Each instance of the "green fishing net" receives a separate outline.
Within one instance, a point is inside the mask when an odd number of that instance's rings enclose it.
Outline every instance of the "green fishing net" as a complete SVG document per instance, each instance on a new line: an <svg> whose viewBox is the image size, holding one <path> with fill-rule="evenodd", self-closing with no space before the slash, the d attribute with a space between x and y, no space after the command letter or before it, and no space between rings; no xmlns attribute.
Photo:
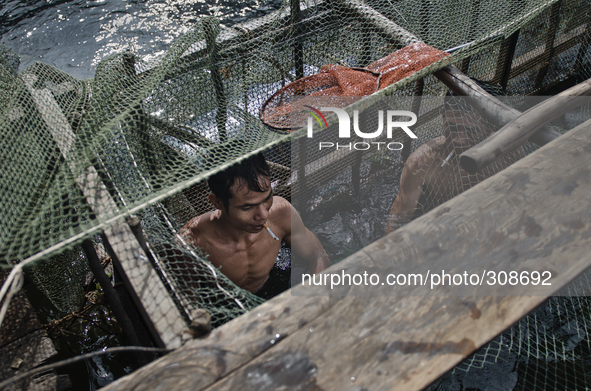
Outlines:
<svg viewBox="0 0 591 391"><path fill-rule="evenodd" d="M211 209L205 178L261 150L271 165L275 193L290 199L292 187L297 185L298 199L317 200L297 207L304 216L317 206L319 186L332 182L333 195L323 194L325 201L356 189L387 172L400 174L405 159L399 154L366 156L359 162L352 153L325 157L320 151L308 154L303 167L292 167L292 157L304 130L269 127L260 118L261 109L270 97L301 77L315 75L327 64L360 69L416 41L450 54L356 103L358 109L369 107L383 96L408 97L421 122L413 129L419 138L410 142L410 152L442 134L442 102L421 104L414 96L443 97L448 90L432 73L452 63L471 77L500 88L506 96L544 94L565 82L591 77L588 2L577 0L551 1L441 1L342 0L330 1L284 2L279 9L262 18L231 27L221 26L214 17L202 18L160 58L143 59L130 52L107 58L98 65L94 79L79 80L50 66L38 62L17 75L18 57L5 47L0 48L0 219L0 261L6 269L23 260L33 260L31 275L46 287L47 296L66 307L80 295L76 288L61 290L63 284L78 284L78 279L63 273L58 265L86 270L85 262L76 245L133 215L139 216L155 268L183 313L199 307L211 312L214 325L219 325L258 305L262 300L232 284L196 250L179 241L176 233L190 219ZM111 202L107 205L92 195L105 191ZM391 188L391 201L396 193L396 183Z"/></svg>

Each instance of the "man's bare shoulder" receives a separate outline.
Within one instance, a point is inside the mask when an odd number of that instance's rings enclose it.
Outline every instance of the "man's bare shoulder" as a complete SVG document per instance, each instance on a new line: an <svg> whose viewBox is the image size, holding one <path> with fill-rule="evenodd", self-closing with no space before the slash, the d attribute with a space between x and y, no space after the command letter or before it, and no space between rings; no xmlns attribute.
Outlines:
<svg viewBox="0 0 591 391"><path fill-rule="evenodd" d="M291 204L289 201L282 197L278 196L273 196L273 204L272 209L274 213L283 214L289 214L291 209Z"/></svg>
<svg viewBox="0 0 591 391"><path fill-rule="evenodd" d="M269 223L281 229L283 235L288 234L291 230L291 219L292 207L291 203L284 198L279 196L273 196L273 205L271 209L269 219Z"/></svg>
<svg viewBox="0 0 591 391"><path fill-rule="evenodd" d="M213 221L216 216L217 211L211 211L196 217L190 220L179 230L179 234L182 238L186 240L188 239L196 245L195 239L204 235L204 233L208 232L208 227L213 226Z"/></svg>

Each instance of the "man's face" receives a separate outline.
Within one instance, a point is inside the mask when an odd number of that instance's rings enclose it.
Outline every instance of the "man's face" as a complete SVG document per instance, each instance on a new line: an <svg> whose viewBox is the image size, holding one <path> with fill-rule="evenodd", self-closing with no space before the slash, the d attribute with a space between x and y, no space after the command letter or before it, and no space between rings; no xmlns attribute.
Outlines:
<svg viewBox="0 0 591 391"><path fill-rule="evenodd" d="M273 203L273 196L269 178L260 176L259 181L261 188L265 189L264 193L250 190L243 181L237 181L231 188L232 198L230 198L227 212L227 216L235 227L250 233L257 233L263 230L263 226L267 221L270 209Z"/></svg>

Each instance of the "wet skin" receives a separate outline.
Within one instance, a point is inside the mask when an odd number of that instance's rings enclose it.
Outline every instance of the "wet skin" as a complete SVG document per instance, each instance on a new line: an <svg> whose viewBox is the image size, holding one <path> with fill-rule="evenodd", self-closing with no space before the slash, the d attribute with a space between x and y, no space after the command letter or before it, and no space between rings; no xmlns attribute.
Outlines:
<svg viewBox="0 0 591 391"><path fill-rule="evenodd" d="M329 259L317 238L305 227L299 215L288 201L278 196L273 196L269 178L259 177L264 192L252 191L239 180L231 188L232 197L226 210L222 202L214 194L210 194L210 202L218 209L192 219L181 229L180 234L186 241L199 247L209 255L208 260L236 284L254 294L265 282L274 264L282 241L300 257L306 261L308 271L312 273L319 272L330 265ZM263 224L267 225L280 240L276 240L264 229Z"/></svg>

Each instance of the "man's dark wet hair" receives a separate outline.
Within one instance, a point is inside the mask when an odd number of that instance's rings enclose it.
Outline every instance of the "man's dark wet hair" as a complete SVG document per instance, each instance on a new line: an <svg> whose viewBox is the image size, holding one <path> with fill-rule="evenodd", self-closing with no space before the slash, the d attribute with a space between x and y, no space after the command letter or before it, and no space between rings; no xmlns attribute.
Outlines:
<svg viewBox="0 0 591 391"><path fill-rule="evenodd" d="M259 192L265 192L269 188L262 188L263 183L259 182L259 176L270 177L270 172L269 167L262 153L258 153L232 166L225 170L212 175L208 180L208 184L211 191L217 198L221 200L226 211L228 211L229 205L229 201L232 197L231 188L239 179L249 190Z"/></svg>

